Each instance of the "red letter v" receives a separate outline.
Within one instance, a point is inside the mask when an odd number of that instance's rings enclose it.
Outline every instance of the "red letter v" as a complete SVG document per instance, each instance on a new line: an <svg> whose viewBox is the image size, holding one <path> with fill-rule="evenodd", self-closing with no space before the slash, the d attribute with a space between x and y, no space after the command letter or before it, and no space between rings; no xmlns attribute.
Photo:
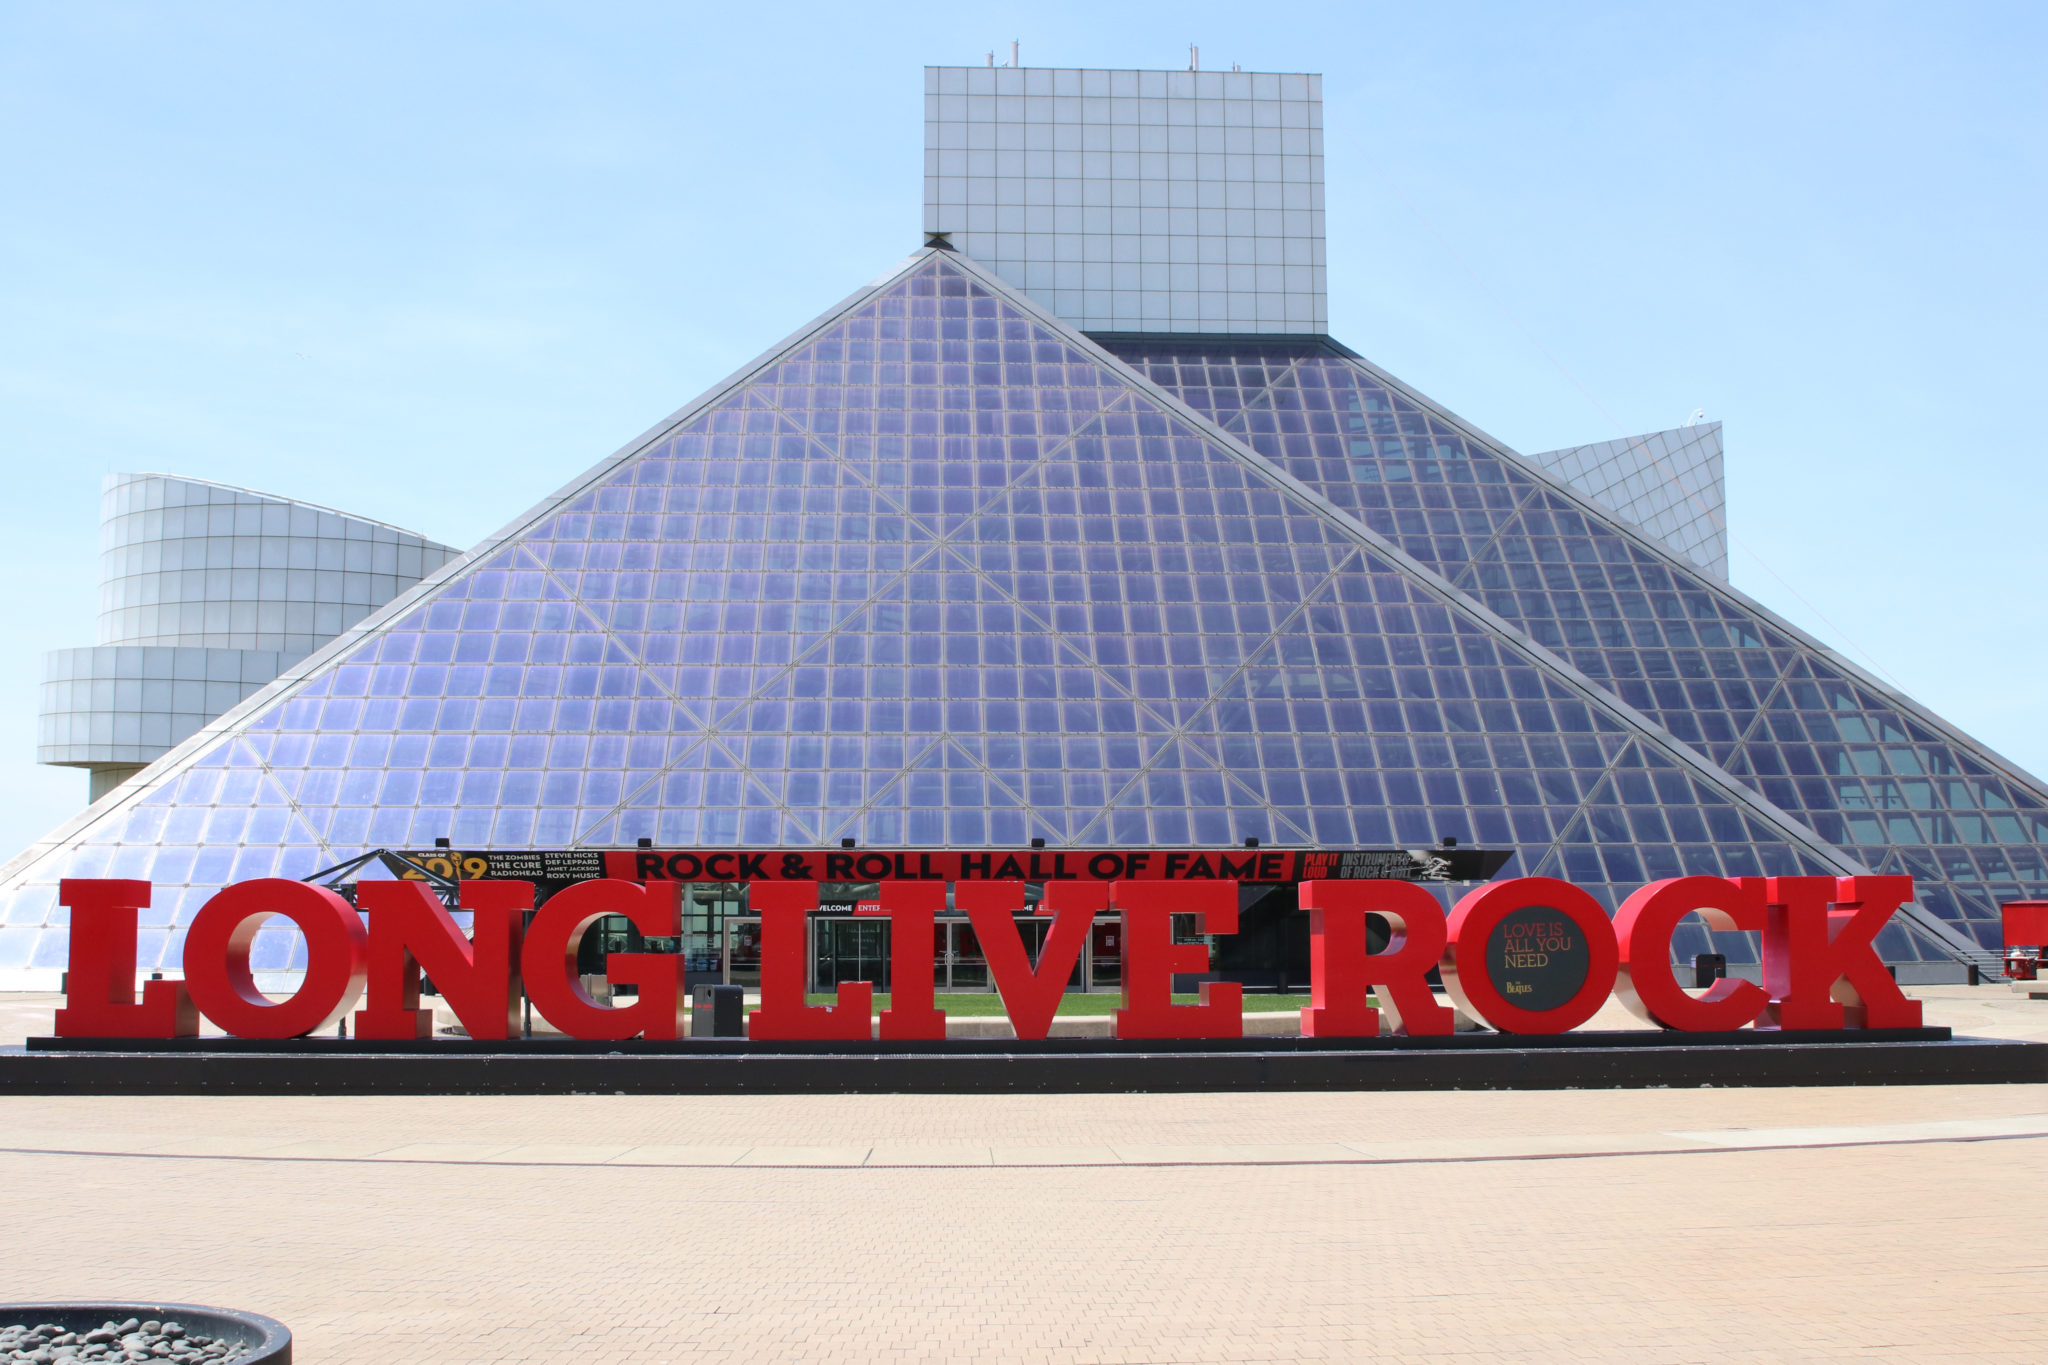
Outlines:
<svg viewBox="0 0 2048 1365"><path fill-rule="evenodd" d="M1014 916L1024 907L1024 887L1022 882L956 882L954 908L966 911L1018 1039L1045 1039L1067 983L1078 962L1096 911L1107 907L1107 886L1082 883L1048 884L1037 913L1055 917L1035 970L1028 959Z"/></svg>

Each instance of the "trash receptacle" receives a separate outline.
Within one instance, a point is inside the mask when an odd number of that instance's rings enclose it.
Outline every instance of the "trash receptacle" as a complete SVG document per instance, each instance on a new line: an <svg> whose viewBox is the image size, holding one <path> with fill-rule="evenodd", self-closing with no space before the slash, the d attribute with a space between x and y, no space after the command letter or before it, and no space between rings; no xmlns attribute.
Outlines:
<svg viewBox="0 0 2048 1365"><path fill-rule="evenodd" d="M710 984L700 984L692 987L690 992L691 1004L691 1014L689 1026L689 1037L713 1037L714 1014L713 993L716 987Z"/></svg>
<svg viewBox="0 0 2048 1365"><path fill-rule="evenodd" d="M712 1036L720 1038L739 1038L745 1036L744 1019L745 992L743 987L735 985L719 985L711 988L712 1000Z"/></svg>
<svg viewBox="0 0 2048 1365"><path fill-rule="evenodd" d="M1697 954L1693 959L1694 973L1694 988L1699 989L1707 989L1726 976L1726 955L1715 953Z"/></svg>

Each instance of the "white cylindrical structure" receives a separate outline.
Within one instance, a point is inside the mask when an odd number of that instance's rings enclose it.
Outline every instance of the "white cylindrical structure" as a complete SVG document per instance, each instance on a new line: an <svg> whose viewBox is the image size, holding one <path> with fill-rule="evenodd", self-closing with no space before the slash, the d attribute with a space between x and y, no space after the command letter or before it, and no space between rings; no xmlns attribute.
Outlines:
<svg viewBox="0 0 2048 1365"><path fill-rule="evenodd" d="M409 531L327 509L234 487L158 474L114 474L102 484L100 609L94 646L47 653L39 719L38 762L91 769L95 800L304 657L460 553Z"/></svg>

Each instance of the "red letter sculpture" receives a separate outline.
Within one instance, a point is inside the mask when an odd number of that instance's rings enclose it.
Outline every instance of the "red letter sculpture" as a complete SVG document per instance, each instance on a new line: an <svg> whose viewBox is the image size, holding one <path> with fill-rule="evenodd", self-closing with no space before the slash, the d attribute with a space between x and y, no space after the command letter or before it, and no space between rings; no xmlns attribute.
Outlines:
<svg viewBox="0 0 2048 1365"><path fill-rule="evenodd" d="M214 895L196 915L185 937L184 966L187 987L200 1012L232 1036L259 1039L285 1039L324 1030L345 1017L363 991L366 973L366 937L362 919L348 902L331 890L288 879L266 878L230 885ZM274 914L290 918L302 932L306 947L306 969L298 992L283 1002L271 1002L255 986L249 958L255 935L267 917Z"/></svg>
<svg viewBox="0 0 2048 1365"><path fill-rule="evenodd" d="M1023 946L1014 916L1024 909L1024 885L1020 882L962 882L955 884L955 905L967 914L1018 1039L1046 1038L1067 984L1079 960L1096 913L1107 909L1108 887L1099 883L1047 882L1037 913L1054 917L1035 970Z"/></svg>
<svg viewBox="0 0 2048 1365"><path fill-rule="evenodd" d="M1439 963L1446 941L1446 919L1436 899L1413 883L1388 880L1313 880L1300 884L1300 905L1310 912L1311 1006L1301 1011L1302 1035L1323 1037L1376 1036L1380 1031L1379 1012L1367 1003L1370 987L1379 985L1396 1034L1445 1035L1454 1031L1455 1012L1435 999L1426 974ZM1377 913L1387 918L1394 934L1385 951L1369 955L1366 914Z"/></svg>
<svg viewBox="0 0 2048 1365"><path fill-rule="evenodd" d="M1449 946L1440 969L1447 991L1461 1007L1507 1033L1552 1035L1573 1029L1596 1014L1617 981L1618 949L1612 925L1602 907L1580 888L1551 877L1527 877L1489 884L1468 893L1454 906L1448 926ZM1511 1002L1496 985L1488 970L1494 933L1506 923L1508 931L1502 956L1507 967L1538 969L1541 964L1521 960L1584 955L1586 975L1566 999L1544 1008L1527 1008Z"/></svg>
<svg viewBox="0 0 2048 1365"><path fill-rule="evenodd" d="M473 1039L504 1040L519 1036L520 954L523 915L534 903L531 882L468 882L460 885L461 904L472 913L472 938L466 938L438 897L418 881L359 882L357 904L368 916L368 982L365 1007L355 1015L355 1036L366 1039L407 1039L433 1036L433 1010L420 1007L420 983L423 970Z"/></svg>
<svg viewBox="0 0 2048 1365"><path fill-rule="evenodd" d="M632 1006L603 1006L585 992L576 969L578 949L588 928L603 916L625 916L647 937L674 937L680 934L679 887L674 882L644 884L607 878L574 884L554 894L536 914L522 944L521 959L527 993L537 1011L568 1036L591 1041L623 1040L639 1036L660 1040L677 1038L683 1006L680 988L680 957L668 953L611 954L605 976L613 983L637 986L637 1000Z"/></svg>
<svg viewBox="0 0 2048 1365"><path fill-rule="evenodd" d="M1177 912L1197 915L1202 933L1236 933L1238 917L1238 882L1230 881L1184 883L1125 881L1110 884L1111 904L1124 915L1125 938L1123 1008L1114 1013L1117 1038L1193 1038L1242 1037L1241 986L1235 983L1202 982L1199 989L1200 1004L1175 1006L1171 1001L1173 975L1206 973L1211 963L1207 944L1174 944L1170 917Z"/></svg>
<svg viewBox="0 0 2048 1365"><path fill-rule="evenodd" d="M1754 1021L1768 1002L1760 986L1734 978L1720 980L1702 996L1694 997L1674 978L1669 949L1674 929L1687 914L1698 912L1713 930L1762 931L1766 925L1761 879L1731 880L1707 875L1658 880L1629 896L1613 922L1619 950L1616 995L1633 1014L1661 1028L1697 1032L1736 1030Z"/></svg>
<svg viewBox="0 0 2048 1365"><path fill-rule="evenodd" d="M880 881L878 888L878 910L859 910L855 913L889 917L891 938L891 1004L879 1017L878 1037L885 1040L932 1040L946 1037L945 1014L935 1007L933 952L936 914L945 908L945 884L937 882L911 881Z"/></svg>
<svg viewBox="0 0 2048 1365"><path fill-rule="evenodd" d="M67 1004L55 1012L54 1033L60 1037L159 1038L197 1035L198 1016L182 981L145 982L142 1003L135 1002L138 910L151 904L151 885L146 880L61 879L58 902L70 908Z"/></svg>
<svg viewBox="0 0 2048 1365"><path fill-rule="evenodd" d="M761 1004L748 1015L748 1037L757 1040L866 1040L871 1038L872 983L839 982L835 1006L810 1006L805 1003L807 916L817 906L816 882L755 882L749 883L749 908L761 918Z"/></svg>
<svg viewBox="0 0 2048 1365"><path fill-rule="evenodd" d="M1894 875L1835 878L1815 876L1766 878L1768 909L1763 948L1764 981L1771 1000L1762 1026L1785 1029L1910 1028L1921 1026L1922 1005L1904 996L1874 950L1874 938L1913 891L1911 876Z"/></svg>

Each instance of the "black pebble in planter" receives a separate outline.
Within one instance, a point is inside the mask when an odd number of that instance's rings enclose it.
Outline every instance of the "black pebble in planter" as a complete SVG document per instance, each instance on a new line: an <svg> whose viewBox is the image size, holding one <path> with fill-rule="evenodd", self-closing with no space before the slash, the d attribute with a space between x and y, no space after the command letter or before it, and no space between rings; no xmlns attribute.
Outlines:
<svg viewBox="0 0 2048 1365"><path fill-rule="evenodd" d="M219 1339L243 1350L230 1365L291 1365L292 1339L289 1329L275 1319L247 1312L185 1304L148 1302L31 1302L27 1303L0 1303L0 1327L16 1324L32 1327L47 1323L80 1333L98 1330L108 1319L120 1324L130 1318L146 1321L176 1321L191 1334Z"/></svg>

